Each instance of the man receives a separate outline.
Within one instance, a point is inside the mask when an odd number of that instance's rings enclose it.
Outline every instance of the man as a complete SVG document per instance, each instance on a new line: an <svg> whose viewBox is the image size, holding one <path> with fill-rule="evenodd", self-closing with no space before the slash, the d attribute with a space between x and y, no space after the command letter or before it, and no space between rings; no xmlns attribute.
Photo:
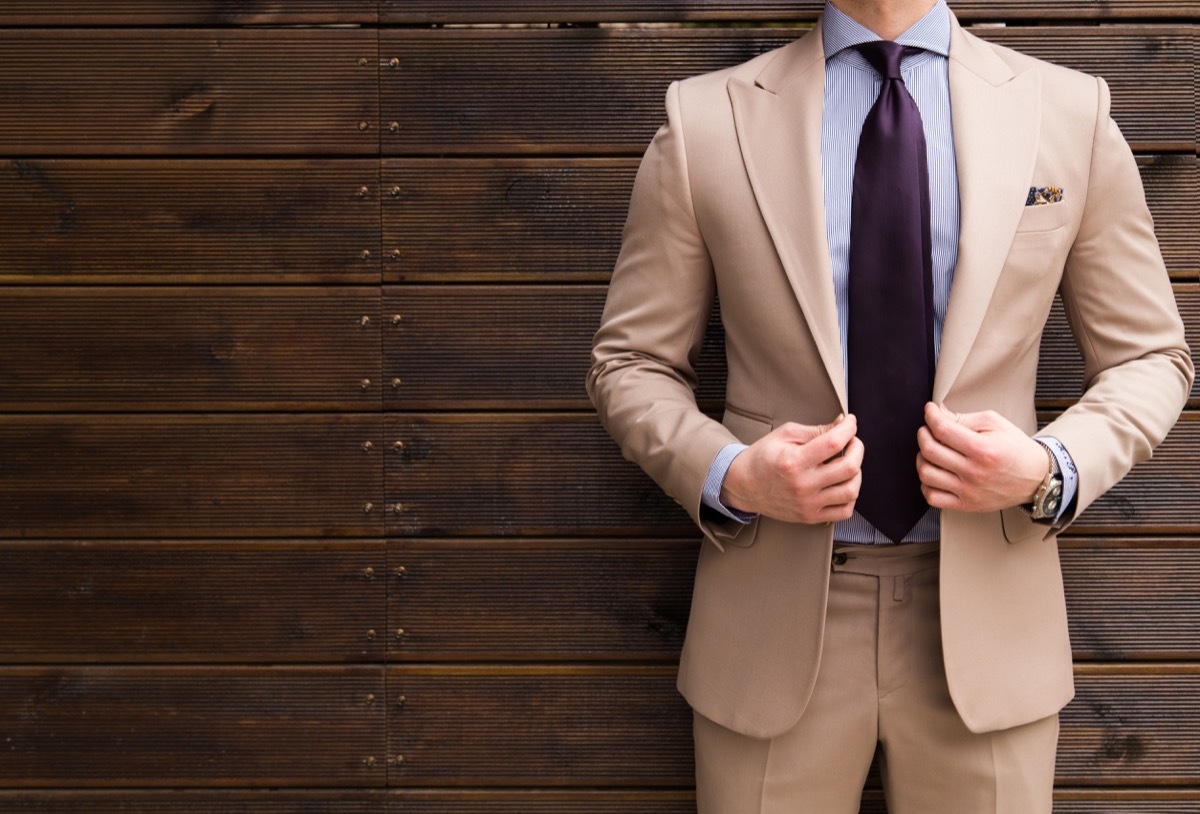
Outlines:
<svg viewBox="0 0 1200 814"><path fill-rule="evenodd" d="M1194 374L1133 158L1111 118L1105 83L986 43L963 31L941 0L831 0L818 27L798 41L731 69L673 84L667 94L667 120L643 159L593 358L588 391L619 446L689 512L704 534L678 687L694 709L699 811L854 813L877 745L891 814L1050 811L1059 710L1073 695L1071 656L1055 536L1159 443L1181 411ZM1076 404L1038 431L1034 392L1041 331L1058 292L1086 363L1086 390ZM719 297L728 361L727 404L720 423L696 409L693 368L714 300Z"/></svg>

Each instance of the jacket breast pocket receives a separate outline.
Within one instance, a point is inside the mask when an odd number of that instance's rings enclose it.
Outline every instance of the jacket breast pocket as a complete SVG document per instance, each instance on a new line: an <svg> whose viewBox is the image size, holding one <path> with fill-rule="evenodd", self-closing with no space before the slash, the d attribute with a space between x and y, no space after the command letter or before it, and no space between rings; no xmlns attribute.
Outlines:
<svg viewBox="0 0 1200 814"><path fill-rule="evenodd" d="M1026 206L1017 224L1017 234L1051 233L1063 228L1067 225L1070 215L1069 208L1065 202L1051 204Z"/></svg>

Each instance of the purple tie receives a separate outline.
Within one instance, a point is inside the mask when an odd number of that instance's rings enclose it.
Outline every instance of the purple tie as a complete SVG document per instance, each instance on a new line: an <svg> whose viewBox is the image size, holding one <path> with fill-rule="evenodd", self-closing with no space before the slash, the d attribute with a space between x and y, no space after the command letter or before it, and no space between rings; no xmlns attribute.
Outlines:
<svg viewBox="0 0 1200 814"><path fill-rule="evenodd" d="M855 509L893 542L900 542L928 509L915 468L918 429L923 423L923 406L931 397L935 362L934 349L929 187L924 133L919 110L905 87L899 68L903 56L922 52L890 41L874 41L854 46L883 78L880 95L864 121L854 170L849 258L848 395L850 409L856 416L865 451L862 486Z"/></svg>

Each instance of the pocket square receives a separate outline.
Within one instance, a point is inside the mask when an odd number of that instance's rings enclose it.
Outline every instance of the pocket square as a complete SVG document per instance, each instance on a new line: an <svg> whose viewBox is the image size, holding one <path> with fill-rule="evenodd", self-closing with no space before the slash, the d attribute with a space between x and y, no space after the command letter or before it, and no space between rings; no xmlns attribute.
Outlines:
<svg viewBox="0 0 1200 814"><path fill-rule="evenodd" d="M1054 186L1049 186L1045 187L1030 187L1025 204L1027 206L1033 206L1044 205L1061 202L1063 199L1063 188Z"/></svg>

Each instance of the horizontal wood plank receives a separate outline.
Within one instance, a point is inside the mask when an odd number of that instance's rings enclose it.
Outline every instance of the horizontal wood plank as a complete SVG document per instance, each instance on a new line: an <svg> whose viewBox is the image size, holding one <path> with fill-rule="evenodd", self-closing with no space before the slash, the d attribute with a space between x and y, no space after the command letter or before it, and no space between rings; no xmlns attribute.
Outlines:
<svg viewBox="0 0 1200 814"><path fill-rule="evenodd" d="M465 535L473 536L644 535L684 536L696 533L687 515L633 464L625 461L593 415L459 415L387 415L385 428L388 450L386 459L387 520L388 536L431 537Z"/></svg>
<svg viewBox="0 0 1200 814"><path fill-rule="evenodd" d="M382 537L380 422L378 415L261 415L231 416L93 415L0 416L0 539L246 538Z"/></svg>
<svg viewBox="0 0 1200 814"><path fill-rule="evenodd" d="M387 807L385 791L377 789L297 790L178 790L164 791L132 789L106 790L63 790L0 791L0 810L17 814L385 814Z"/></svg>
<svg viewBox="0 0 1200 814"><path fill-rule="evenodd" d="M39 0L6 0L0 11L0 26L167 25L250 25L372 23L378 20L377 0L239 0L233 3L228 0L56 0L52 4Z"/></svg>
<svg viewBox="0 0 1200 814"><path fill-rule="evenodd" d="M606 289L599 286L406 286L385 288L383 302L384 404L394 410L509 409L564 409L589 407L584 383L590 363L591 343L603 310ZM1056 302L1043 335L1037 394L1042 407L1065 407L1077 400L1083 389L1083 363L1062 308ZM718 313L712 314L696 370L700 382L696 397L703 406L716 407L723 403L726 374L723 331ZM1200 284L1177 285L1174 289L1192 347L1200 347ZM1192 391L1191 405L1200 404L1200 382Z"/></svg>
<svg viewBox="0 0 1200 814"><path fill-rule="evenodd" d="M693 536L697 533L685 513L636 467L625 460L592 415L528 414L500 415L425 414L388 416L386 428L389 449L387 457L388 534L412 537L467 536ZM1072 534L1191 534L1200 528L1200 510L1192 498L1200 484L1194 463L1200 453L1200 415L1187 412L1153 457L1093 504L1072 528Z"/></svg>
<svg viewBox="0 0 1200 814"><path fill-rule="evenodd" d="M690 709L676 692L673 669L598 674L588 671L567 675L489 673L487 669L446 675L388 670L389 755L400 762L388 768L389 786L599 786L686 787L693 782Z"/></svg>
<svg viewBox="0 0 1200 814"><path fill-rule="evenodd" d="M382 150L387 155L502 154L640 154L664 119L662 98L669 81L734 65L791 41L799 32L774 29L619 29L493 30L449 29L382 29L380 36L381 59L387 66L381 76ZM1110 80L1115 116L1127 139L1142 152L1195 152L1193 33L1184 26L1110 26L1093 28L984 28L978 32L988 39L1067 66L1102 74Z"/></svg>
<svg viewBox="0 0 1200 814"><path fill-rule="evenodd" d="M110 663L135 664L228 663L336 663L383 661L386 624L386 559L382 543L189 543L0 543L0 630L0 664Z"/></svg>
<svg viewBox="0 0 1200 814"><path fill-rule="evenodd" d="M0 668L0 731L4 732L4 749L0 750L0 787L15 788L245 786L383 787L385 778L384 668L187 668L12 668Z"/></svg>
<svg viewBox="0 0 1200 814"><path fill-rule="evenodd" d="M422 662L449 661L662 660L673 664L683 640L699 543L694 540L573 541L411 541L394 542L389 548L389 630L404 629L403 638L389 637L389 657L394 661ZM1200 560L1200 543L1182 539L1070 539L1060 544L1075 659L1082 661L1200 659Z"/></svg>
<svg viewBox="0 0 1200 814"><path fill-rule="evenodd" d="M197 154L375 154L378 149L377 41L374 31L352 27L263 29L18 29L0 30L0 87L0 152L11 156Z"/></svg>
<svg viewBox="0 0 1200 814"><path fill-rule="evenodd" d="M217 410L378 410L380 402L379 289L352 288L20 287L3 289L0 298L0 390L6 394L1 412L49 411L54 412Z"/></svg>
<svg viewBox="0 0 1200 814"><path fill-rule="evenodd" d="M0 164L0 283L343 283L378 284L380 226L377 162L360 160L144 160L140 159L48 160L13 158Z"/></svg>
<svg viewBox="0 0 1200 814"><path fill-rule="evenodd" d="M638 541L569 542L565 541L498 541L396 542L389 547L389 630L404 629L403 638L389 637L389 658L394 661L434 661L677 660L688 616L698 543L687 540L670 542Z"/></svg>
<svg viewBox="0 0 1200 814"><path fill-rule="evenodd" d="M686 4L669 0L610 0L601 5L579 0L381 0L381 19L389 23L420 24L502 22L507 23L717 21L810 21L816 19L823 5L821 0L692 0ZM1134 19L1192 18L1196 8L1187 0L1118 0L1102 3L1076 0L950 0L950 7L962 21L986 21L1062 19Z"/></svg>
<svg viewBox="0 0 1200 814"><path fill-rule="evenodd" d="M615 262L638 161L634 159L388 159L382 163L385 282L606 282ZM1140 156L1139 165L1166 265L1177 279L1195 282L1200 276L1200 235L1191 217L1200 194L1200 163L1195 155Z"/></svg>
<svg viewBox="0 0 1200 814"><path fill-rule="evenodd" d="M687 787L692 781L690 730L691 712L676 691L670 669L646 668L615 673L575 667L543 672L482 667L436 673L431 668L392 668L388 671L390 752L398 762L389 771L390 786L602 786ZM1195 781L1194 768L1200 756L1200 668L1184 666L1134 669L1100 666L1077 674L1077 698L1064 711L1056 776L1062 785L1187 785Z"/></svg>
<svg viewBox="0 0 1200 814"><path fill-rule="evenodd" d="M387 259L383 269L385 282L538 281L607 281L616 260L638 159L542 159L389 159L382 162L384 248Z"/></svg>

